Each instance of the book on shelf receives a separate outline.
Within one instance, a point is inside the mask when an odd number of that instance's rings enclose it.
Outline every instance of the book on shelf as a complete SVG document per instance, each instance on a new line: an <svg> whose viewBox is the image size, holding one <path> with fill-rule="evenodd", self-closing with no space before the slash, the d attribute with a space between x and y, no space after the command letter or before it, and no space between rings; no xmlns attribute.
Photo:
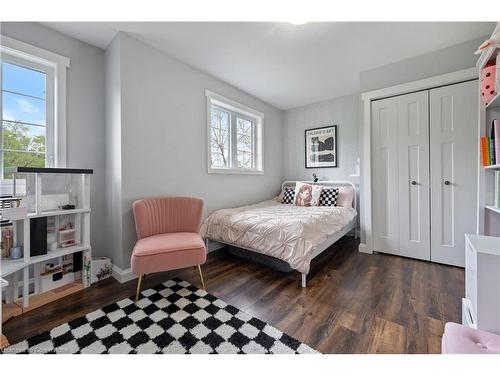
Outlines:
<svg viewBox="0 0 500 375"><path fill-rule="evenodd" d="M491 165L489 163L490 158L489 157L489 142L487 137L483 136L482 136L480 141L481 143L480 148L481 146L481 158L482 164L483 166L487 166Z"/></svg>
<svg viewBox="0 0 500 375"><path fill-rule="evenodd" d="M485 136L481 137L480 141L481 155L481 161L483 166L500 165L500 119L496 119L492 121L491 127L488 132L489 136Z"/></svg>
<svg viewBox="0 0 500 375"><path fill-rule="evenodd" d="M493 165L496 163L495 150L495 133L494 124L493 122L490 130L489 145L489 165Z"/></svg>

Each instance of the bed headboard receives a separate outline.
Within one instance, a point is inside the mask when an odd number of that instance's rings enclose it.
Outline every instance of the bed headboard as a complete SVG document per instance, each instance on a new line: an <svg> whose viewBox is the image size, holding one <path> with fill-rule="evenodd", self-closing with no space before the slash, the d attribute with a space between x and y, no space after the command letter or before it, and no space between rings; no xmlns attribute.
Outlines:
<svg viewBox="0 0 500 375"><path fill-rule="evenodd" d="M299 182L308 183L314 185L320 185L330 187L340 187L345 186L350 187L352 188L354 192L353 197L353 207L356 211L357 209L357 193L355 185L352 182L348 181L320 181L316 182L310 181L298 181ZM282 191L284 187L295 187L296 181L285 181L282 184Z"/></svg>

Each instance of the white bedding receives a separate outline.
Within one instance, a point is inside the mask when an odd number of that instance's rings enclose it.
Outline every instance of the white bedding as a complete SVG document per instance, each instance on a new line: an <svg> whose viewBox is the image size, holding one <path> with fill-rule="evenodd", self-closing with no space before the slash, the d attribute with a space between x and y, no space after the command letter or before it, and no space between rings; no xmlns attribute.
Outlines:
<svg viewBox="0 0 500 375"><path fill-rule="evenodd" d="M269 200L252 205L215 211L202 223L201 232L203 237L240 247L254 250L258 252L278 258L286 262L293 268L304 274L308 274L314 248L322 243L328 238L348 225L356 216L355 208L321 206L315 207L300 207L288 204L282 204L274 200Z"/></svg>

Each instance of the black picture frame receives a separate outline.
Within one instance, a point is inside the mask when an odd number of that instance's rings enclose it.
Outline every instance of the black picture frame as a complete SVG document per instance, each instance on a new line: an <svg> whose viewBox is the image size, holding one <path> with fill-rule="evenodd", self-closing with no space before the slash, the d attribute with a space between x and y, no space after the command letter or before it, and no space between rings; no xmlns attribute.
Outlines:
<svg viewBox="0 0 500 375"><path fill-rule="evenodd" d="M305 169L328 168L338 168L338 156L337 125L329 125L321 127L308 129L304 130L305 148ZM317 140L313 141L315 137Z"/></svg>

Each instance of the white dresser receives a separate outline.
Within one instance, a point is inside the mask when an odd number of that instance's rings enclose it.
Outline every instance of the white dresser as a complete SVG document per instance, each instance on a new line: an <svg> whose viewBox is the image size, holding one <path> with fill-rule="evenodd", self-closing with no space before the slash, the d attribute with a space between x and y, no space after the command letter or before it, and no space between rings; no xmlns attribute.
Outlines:
<svg viewBox="0 0 500 375"><path fill-rule="evenodd" d="M465 297L462 302L462 318L463 324L479 329L495 333L500 334L500 237L494 237L466 234L465 239L466 246L465 251Z"/></svg>

